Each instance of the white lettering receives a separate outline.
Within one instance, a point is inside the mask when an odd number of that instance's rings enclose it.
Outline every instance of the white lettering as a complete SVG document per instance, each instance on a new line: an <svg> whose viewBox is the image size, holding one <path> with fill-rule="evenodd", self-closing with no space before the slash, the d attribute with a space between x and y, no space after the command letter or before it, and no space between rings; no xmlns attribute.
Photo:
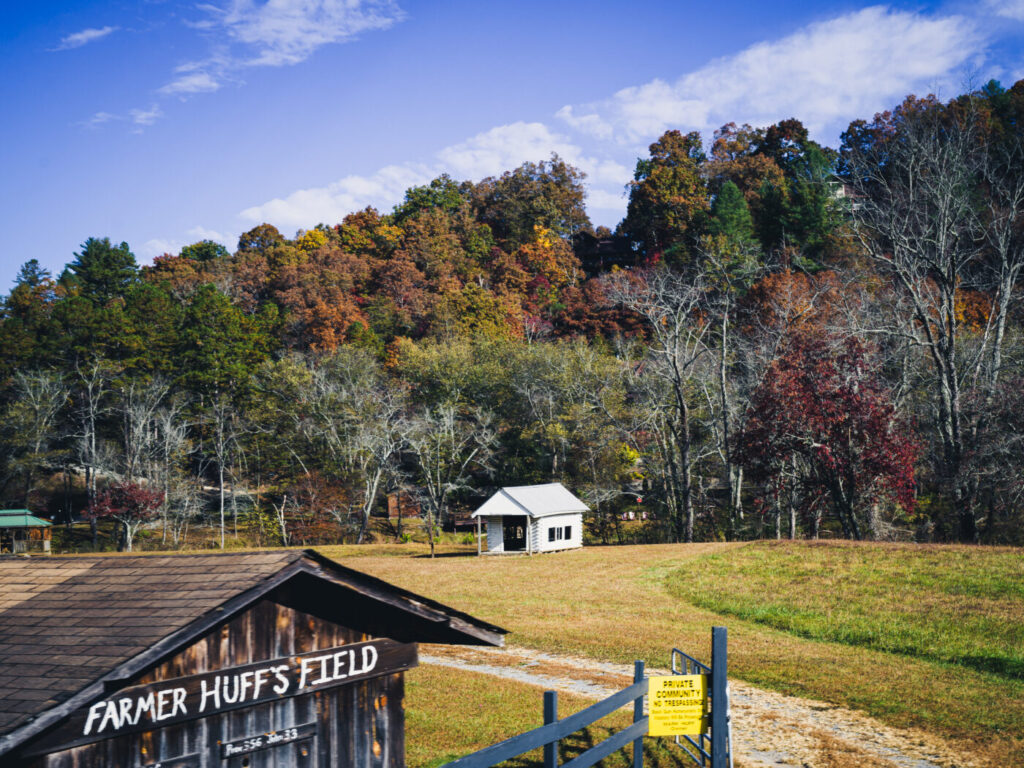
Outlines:
<svg viewBox="0 0 1024 768"><path fill-rule="evenodd" d="M94 720L100 717L99 710L106 706L106 702L97 702L91 705L84 729L83 730L83 735L88 735L91 731Z"/></svg>
<svg viewBox="0 0 1024 768"><path fill-rule="evenodd" d="M158 692L156 696L157 708L157 714L154 720L159 721L167 719L173 715L173 711L168 711L168 708L171 706L173 689L166 689Z"/></svg>
<svg viewBox="0 0 1024 768"><path fill-rule="evenodd" d="M213 709L216 710L220 708L219 676L213 680L213 685L208 688L207 681L204 679L200 681L201 687L201 700L199 712L206 712L207 702L209 698L213 698Z"/></svg>
<svg viewBox="0 0 1024 768"><path fill-rule="evenodd" d="M342 670L345 663L345 652L342 651L334 654L334 662L332 679L336 680L345 678L348 676Z"/></svg>
<svg viewBox="0 0 1024 768"><path fill-rule="evenodd" d="M253 686L253 677L255 673L252 671L247 671L240 674L241 689L241 700L245 700L247 693L247 689L252 688Z"/></svg>
<svg viewBox="0 0 1024 768"><path fill-rule="evenodd" d="M225 705L237 703L240 698L239 675L234 675L229 678L227 677L222 678L223 684L222 696ZM232 695L229 697L229 685L233 682Z"/></svg>
<svg viewBox="0 0 1024 768"><path fill-rule="evenodd" d="M118 728L122 727L126 724L131 724L131 713L133 701L129 698L122 698L118 701L119 705Z"/></svg>
<svg viewBox="0 0 1024 768"><path fill-rule="evenodd" d="M376 648L371 645L364 647L362 651L363 663L362 673L367 673L375 668L379 657Z"/></svg>
<svg viewBox="0 0 1024 768"><path fill-rule="evenodd" d="M273 685L273 690L276 694L281 695L287 691L289 686L289 679L282 673L290 667L286 664L282 664L270 668L270 671L275 677L278 682Z"/></svg>
<svg viewBox="0 0 1024 768"><path fill-rule="evenodd" d="M136 703L136 709L134 719L132 722L133 725L137 724L144 713L148 713L149 719L154 721L155 717L155 707L154 694L150 691L147 695L138 697Z"/></svg>
<svg viewBox="0 0 1024 768"><path fill-rule="evenodd" d="M258 700L261 688L265 682L265 678L270 670L264 668L256 670L254 678L254 683L253 700Z"/></svg>
<svg viewBox="0 0 1024 768"><path fill-rule="evenodd" d="M117 716L117 708L114 703L108 701L106 704L106 710L98 728L96 732L102 732L107 726L108 722L112 722L115 729L120 727Z"/></svg>
<svg viewBox="0 0 1024 768"><path fill-rule="evenodd" d="M173 696L173 703L172 716L177 715L179 708L182 715L187 715L186 700L187 690L184 688L176 688L172 690Z"/></svg>

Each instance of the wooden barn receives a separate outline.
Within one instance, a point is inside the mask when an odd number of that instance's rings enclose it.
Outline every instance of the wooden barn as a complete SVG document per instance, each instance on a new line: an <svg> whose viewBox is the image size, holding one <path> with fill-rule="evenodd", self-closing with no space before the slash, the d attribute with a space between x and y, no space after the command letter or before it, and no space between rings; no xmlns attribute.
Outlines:
<svg viewBox="0 0 1024 768"><path fill-rule="evenodd" d="M0 558L0 765L8 768L290 768L302 766L370 768L404 767L404 672L417 664L417 642L502 645L505 630L343 566L308 550L203 555Z"/></svg>
<svg viewBox="0 0 1024 768"><path fill-rule="evenodd" d="M548 552L582 547L583 514L590 508L558 482L549 484L505 487L500 489L472 514L477 521L478 537L478 552L482 551L481 534L485 523L487 536L487 554L528 553Z"/></svg>

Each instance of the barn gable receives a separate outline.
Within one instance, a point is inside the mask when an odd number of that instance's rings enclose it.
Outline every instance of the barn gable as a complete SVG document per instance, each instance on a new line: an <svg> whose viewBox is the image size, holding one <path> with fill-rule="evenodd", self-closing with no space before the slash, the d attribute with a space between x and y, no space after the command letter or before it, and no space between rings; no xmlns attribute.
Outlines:
<svg viewBox="0 0 1024 768"><path fill-rule="evenodd" d="M310 652L372 646L372 659L388 657L379 674L354 675L351 683L280 701L255 702L254 706L179 725L170 719L167 726L80 748L74 765L145 765L144 755L183 754L194 747L202 755L209 739L219 742L303 723L321 734L314 741L323 765L336 763L343 756L386 748L393 757L383 764L400 764L404 757L401 729L402 670L415 665L415 641L501 645L504 630L331 561L309 550L209 555L97 557L0 560L0 758L6 766L6 755L30 756L84 742L79 722L88 706L118 692L143 690L164 680L187 679L206 686L203 674L272 660L294 664ZM334 721L349 723L344 734Z"/></svg>

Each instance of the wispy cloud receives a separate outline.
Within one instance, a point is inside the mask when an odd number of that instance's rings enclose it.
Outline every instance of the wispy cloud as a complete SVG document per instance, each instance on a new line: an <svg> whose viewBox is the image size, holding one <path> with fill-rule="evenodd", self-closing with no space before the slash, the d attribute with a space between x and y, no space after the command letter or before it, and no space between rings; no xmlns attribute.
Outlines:
<svg viewBox="0 0 1024 768"><path fill-rule="evenodd" d="M244 64L260 66L276 66L300 63L323 45L348 41L365 32L387 29L404 18L404 14L391 0L271 0L261 3L250 0L235 0L221 13L215 13L213 17L234 41L249 47L254 54Z"/></svg>
<svg viewBox="0 0 1024 768"><path fill-rule="evenodd" d="M183 75L158 89L158 93L166 95L184 95L217 91L221 86L219 79L208 72L202 71L195 71Z"/></svg>
<svg viewBox="0 0 1024 768"><path fill-rule="evenodd" d="M1018 21L1024 21L1024 0L988 0L986 4L991 12L998 16Z"/></svg>
<svg viewBox="0 0 1024 768"><path fill-rule="evenodd" d="M597 138L632 143L652 139L668 128L710 130L730 120L762 125L796 115L813 131L821 131L859 115L870 115L916 89L955 79L957 71L971 63L984 42L972 21L960 16L934 17L877 6L809 25L780 40L756 44L735 55L716 60L672 82L658 80L621 90L606 100L582 106L565 106L557 115L573 128Z"/></svg>
<svg viewBox="0 0 1024 768"><path fill-rule="evenodd" d="M118 115L104 111L97 112L89 118L81 122L80 125L89 128L95 128L107 123L121 119Z"/></svg>
<svg viewBox="0 0 1024 768"><path fill-rule="evenodd" d="M57 51L77 48L106 37L118 29L118 27L112 26L107 26L100 28L88 28L65 36L53 50Z"/></svg>
<svg viewBox="0 0 1024 768"><path fill-rule="evenodd" d="M351 41L363 33L388 29L406 16L392 0L268 0L264 3L253 0L233 0L223 5L205 4L197 6L206 16L188 24L211 37L213 50L207 59L187 63L176 68L177 77L159 89L160 94L184 96L217 90L230 80L237 80L239 71L253 67L294 65L304 61L322 46Z"/></svg>
<svg viewBox="0 0 1024 768"><path fill-rule="evenodd" d="M163 116L163 112L158 105L154 104L150 108L145 110L141 109L132 109L129 114L133 123L138 126L149 126L154 124L157 120Z"/></svg>

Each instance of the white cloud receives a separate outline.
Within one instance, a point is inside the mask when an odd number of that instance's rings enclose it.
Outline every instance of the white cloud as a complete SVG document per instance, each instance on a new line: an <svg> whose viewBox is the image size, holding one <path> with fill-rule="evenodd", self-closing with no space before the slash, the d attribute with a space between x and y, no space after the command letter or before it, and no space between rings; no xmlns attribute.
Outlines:
<svg viewBox="0 0 1024 768"><path fill-rule="evenodd" d="M622 212L626 206L626 200L625 193L622 189L617 193L602 189L593 189L588 192L587 199L587 208L600 210Z"/></svg>
<svg viewBox="0 0 1024 768"><path fill-rule="evenodd" d="M163 113L158 105L154 104L148 110L138 109L131 109L130 116L133 123L140 126L149 126L154 124L159 118L163 116Z"/></svg>
<svg viewBox="0 0 1024 768"><path fill-rule="evenodd" d="M523 162L547 160L554 152L587 174L588 180L600 185L610 185L616 192L598 189L588 190L589 199L595 207L622 208L621 189L630 176L630 170L616 161L586 156L581 148L542 123L518 122L493 128L437 152L432 162L389 165L367 176L351 175L326 186L299 190L242 211L240 217L250 223L268 222L284 228L310 227L316 223L337 223L347 214L371 205L384 210L402 200L406 190L412 186L424 184L443 173L462 179L478 180L520 166Z"/></svg>
<svg viewBox="0 0 1024 768"><path fill-rule="evenodd" d="M426 167L409 164L387 166L369 176L350 175L325 187L298 190L282 198L277 198L240 212L241 218L252 223L268 222L283 228L307 228L319 223L338 223L347 214L370 205L387 206L401 199L407 188L430 181L433 171Z"/></svg>
<svg viewBox="0 0 1024 768"><path fill-rule="evenodd" d="M478 179L482 177L496 174L527 161L546 160L553 151L566 159L579 155L579 148L571 143L564 137L553 133L543 123L516 123L497 127L478 134L463 142L441 150L436 156L445 170L457 177Z"/></svg>
<svg viewBox="0 0 1024 768"><path fill-rule="evenodd" d="M1024 21L1024 0L988 0L986 4L990 10L998 16L1018 21Z"/></svg>
<svg viewBox="0 0 1024 768"><path fill-rule="evenodd" d="M193 238L193 242L204 240L211 240L226 245L237 240L237 235L233 235L227 234L198 225L187 230L186 234Z"/></svg>
<svg viewBox="0 0 1024 768"><path fill-rule="evenodd" d="M59 51L77 48L105 37L116 31L119 27L111 26L107 26L100 28L88 28L66 36L62 38L57 47L51 50Z"/></svg>
<svg viewBox="0 0 1024 768"><path fill-rule="evenodd" d="M80 124L89 128L94 128L109 122L121 119L118 115L103 111L101 111L96 113L91 117L81 122Z"/></svg>
<svg viewBox="0 0 1024 768"><path fill-rule="evenodd" d="M778 41L758 43L735 55L717 59L671 83L659 80L619 91L609 99L589 105L564 107L557 115L575 129L601 139L613 138L625 144L651 140L668 128L708 130L730 121L764 125L795 115L815 133L857 116L867 116L901 99L910 91L950 79L976 56L982 39L971 21L960 16L933 17L876 6L808 26Z"/></svg>
<svg viewBox="0 0 1024 768"><path fill-rule="evenodd" d="M371 205L381 208L390 207L402 199L406 190L412 186L424 184L443 173L459 178L479 179L517 166L526 161L545 160L555 151L571 162L581 151L562 136L552 133L544 124L519 122L494 128L437 152L433 162L389 165L367 176L351 175L327 186L298 190L290 194L244 210L240 215L245 220L254 223L266 221L282 227L309 227L318 222L336 223L349 213Z"/></svg>
<svg viewBox="0 0 1024 768"><path fill-rule="evenodd" d="M205 19L185 23L213 37L213 51L208 59L179 66L175 71L179 76L158 90L165 95L184 95L216 91L230 80L237 80L238 71L248 67L293 65L304 61L322 46L351 41L361 33L387 29L404 18L404 12L391 0L231 0L225 5L202 4L195 7L207 14Z"/></svg>
<svg viewBox="0 0 1024 768"><path fill-rule="evenodd" d="M169 95L191 94L217 91L221 86L219 80L205 71L196 71L184 75L158 89L159 93Z"/></svg>
<svg viewBox="0 0 1024 768"><path fill-rule="evenodd" d="M386 29L404 18L403 12L390 0L269 0L263 3L252 0L233 0L229 7L214 14L213 22L224 28L233 40L250 47L255 53L245 64L277 66L301 62L323 45L347 41L364 32Z"/></svg>
<svg viewBox="0 0 1024 768"><path fill-rule="evenodd" d="M151 262L155 257L165 254L177 254L184 245L176 239L154 238L144 242L139 251L139 255L143 257L147 262Z"/></svg>

